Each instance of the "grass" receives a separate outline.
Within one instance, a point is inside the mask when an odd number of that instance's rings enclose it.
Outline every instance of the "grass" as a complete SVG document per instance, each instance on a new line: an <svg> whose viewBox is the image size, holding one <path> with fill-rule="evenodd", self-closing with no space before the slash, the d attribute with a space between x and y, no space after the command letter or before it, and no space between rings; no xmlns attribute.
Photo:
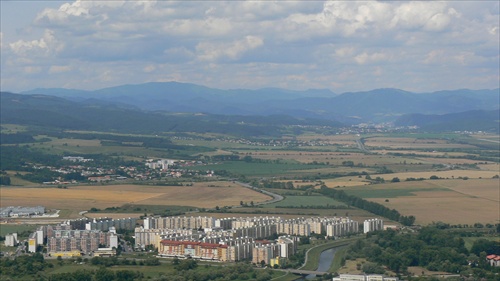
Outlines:
<svg viewBox="0 0 500 281"><path fill-rule="evenodd" d="M182 213L196 210L196 208L191 206L186 206L164 205L150 205L130 204L126 204L119 207L109 207L98 211L90 212L93 213L142 213L140 214L147 213L151 214L176 213Z"/></svg>
<svg viewBox="0 0 500 281"><path fill-rule="evenodd" d="M482 237L465 237L461 238L463 239L465 243L465 247L470 251L473 245L473 244L476 240L483 239L492 241L496 241L500 242L500 238L498 237L488 236L484 236Z"/></svg>
<svg viewBox="0 0 500 281"><path fill-rule="evenodd" d="M320 255L324 251L331 248L347 245L354 241L358 239L360 239L360 237L355 237L357 238L351 238L339 240L331 241L327 241L326 243L322 244L321 244L310 249L307 254L307 263L302 267L299 269L308 270L315 270L318 268Z"/></svg>
<svg viewBox="0 0 500 281"><path fill-rule="evenodd" d="M27 130L27 126L20 125L14 124L1 124L0 128L0 132L4 134L13 134L17 133L24 132Z"/></svg>
<svg viewBox="0 0 500 281"><path fill-rule="evenodd" d="M177 270L175 269L170 260L160 259L161 265L159 266L119 265L106 268L115 271L124 270L128 270L141 273L144 275L144 279L152 279L164 276L173 276L178 274ZM48 261L54 264L53 269L46 269L43 273L43 275L48 276L54 274L74 272L78 270L82 270L91 271L99 269L99 266L95 266L88 264L79 264L73 263L69 260L67 260L60 266L56 260ZM198 262L198 267L193 271L202 272L211 271L214 266L222 266L226 265L222 263L218 264ZM279 278L284 277L288 273L277 271L270 271L272 278ZM275 280L295 280L293 279L272 279Z"/></svg>
<svg viewBox="0 0 500 281"><path fill-rule="evenodd" d="M18 234L26 231L31 232L35 230L38 226L38 225L17 224L0 224L0 235L3 236L10 233L18 233ZM17 237L20 238L22 237Z"/></svg>
<svg viewBox="0 0 500 281"><path fill-rule="evenodd" d="M353 188L345 189L346 194L357 196L363 198L395 198L403 196L416 196L415 192L424 191L443 191L449 189L443 188L436 188L428 189L430 188L416 188L394 189L371 189L363 188L355 189Z"/></svg>
<svg viewBox="0 0 500 281"><path fill-rule="evenodd" d="M295 218L299 216L309 217L324 216L347 216L353 220L362 221L369 218L373 218L374 215L364 210L352 208L348 209L316 209L294 208L275 208L255 207L253 208L247 207L241 208L234 208L225 213L196 213L201 216L205 215L210 216L224 217L255 216L265 215L268 216L279 216L285 218Z"/></svg>
<svg viewBox="0 0 500 281"><path fill-rule="evenodd" d="M334 257L333 261L330 267L329 272L337 272L342 266L342 260L346 255L348 247L344 247L342 248L337 250Z"/></svg>
<svg viewBox="0 0 500 281"><path fill-rule="evenodd" d="M285 200L271 204L265 206L268 207L288 207L293 206L300 207L313 206L317 207L324 206L324 207L329 206L347 206L343 203L335 200L324 196L313 195L311 196L285 196Z"/></svg>
<svg viewBox="0 0 500 281"><path fill-rule="evenodd" d="M217 171L224 170L230 173L235 174L247 176L273 176L289 174L295 171L306 170L314 171L314 169L324 168L324 165L308 165L304 164L287 162L277 163L243 162L245 161L229 161L222 164L217 164L201 166L195 166L188 168L195 170L212 170Z"/></svg>
<svg viewBox="0 0 500 281"><path fill-rule="evenodd" d="M291 281L300 280L297 275L293 274L294 273L285 272L284 275L276 277L270 280L275 281Z"/></svg>

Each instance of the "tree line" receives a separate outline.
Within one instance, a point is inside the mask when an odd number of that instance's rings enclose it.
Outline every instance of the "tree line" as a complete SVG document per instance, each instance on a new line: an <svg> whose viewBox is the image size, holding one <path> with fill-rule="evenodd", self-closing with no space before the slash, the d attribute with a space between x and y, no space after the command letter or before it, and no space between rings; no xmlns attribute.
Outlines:
<svg viewBox="0 0 500 281"><path fill-rule="evenodd" d="M470 252L465 246L464 240L455 234L432 226L422 228L418 233L398 233L393 230L370 232L365 240L358 240L349 246L346 259L366 258L370 262L386 266L391 270L399 274L408 274L408 266L419 266L431 271L441 271L490 280L498 280L499 267L491 267L486 258L486 254L500 254L500 242L481 239L475 241Z"/></svg>
<svg viewBox="0 0 500 281"><path fill-rule="evenodd" d="M387 218L394 221L397 221L406 226L409 226L413 224L415 220L415 217L411 215L409 216L405 216L401 215L398 211L394 209L390 209L383 205L378 203L369 201L357 196L352 195L348 195L345 191L329 188L324 185L317 191L325 196L338 200L345 203L349 206L353 206L370 212L377 215Z"/></svg>

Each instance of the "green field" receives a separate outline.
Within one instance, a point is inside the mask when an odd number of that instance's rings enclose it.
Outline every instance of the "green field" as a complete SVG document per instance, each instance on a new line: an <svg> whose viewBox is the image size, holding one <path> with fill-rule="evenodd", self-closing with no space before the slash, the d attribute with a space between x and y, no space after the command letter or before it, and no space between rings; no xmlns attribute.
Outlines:
<svg viewBox="0 0 500 281"><path fill-rule="evenodd" d="M232 174L235 174L247 176L273 176L297 173L300 170L303 174L303 170L311 170L311 174L316 169L324 168L324 165L310 165L290 162L274 163L248 162L240 161L228 161L221 164L217 164L201 166L197 166L189 167L189 169L196 170L210 170L219 171L224 170Z"/></svg>
<svg viewBox="0 0 500 281"><path fill-rule="evenodd" d="M372 189L365 187L352 187L354 188L344 189L347 194L357 196L363 198L395 198L403 196L415 196L414 192L425 191L449 191L445 188L420 188L390 189Z"/></svg>
<svg viewBox="0 0 500 281"><path fill-rule="evenodd" d="M13 134L17 133L24 132L27 130L27 126L20 125L14 124L1 124L0 128L0 132L3 134Z"/></svg>
<svg viewBox="0 0 500 281"><path fill-rule="evenodd" d="M18 234L26 231L30 232L35 230L38 226L38 225L17 224L0 224L0 235L3 236L10 233L18 233Z"/></svg>
<svg viewBox="0 0 500 281"><path fill-rule="evenodd" d="M172 277L183 273L175 269L171 259L160 259L161 265L157 266L141 266L137 265L135 266L117 265L105 268L114 271L127 270L142 273L146 280L158 278L162 276L168 277ZM53 268L45 270L43 273L44 276L49 276L53 274L70 273L77 271L77 270L94 271L100 268L99 266L91 265L87 263L80 264L74 263L72 259L64 260L61 266L58 261L54 260L48 261L54 264ZM211 263L199 261L197 267L193 271L201 274L214 271L214 267L227 266L227 264ZM270 274L272 278L277 278L286 275L286 273L278 271L266 270ZM246 278L242 279L232 278L229 280L248 280L250 274L246 274ZM25 276L29 279L12 279L15 280L31 280L32 276ZM260 270L256 270L257 275L264 273ZM236 277L239 275L237 274L231 277Z"/></svg>
<svg viewBox="0 0 500 281"><path fill-rule="evenodd" d="M280 216L286 218L295 218L301 216L309 216L313 217L320 216L322 217L327 216L345 216L358 221L362 221L369 218L374 218L373 214L363 210L355 208L335 209L325 209L303 208L280 208L259 206L257 207L246 207L229 209L223 212L223 217L255 216L263 215L274 216ZM213 213L207 213L201 212L196 215L205 216L213 215Z"/></svg>
<svg viewBox="0 0 500 281"><path fill-rule="evenodd" d="M301 207L311 206L320 207L332 206L347 207L344 203L334 200L334 199L319 195L314 195L310 196L285 196L285 200L271 204L265 206L268 207L290 207L292 206L300 208Z"/></svg>
<svg viewBox="0 0 500 281"><path fill-rule="evenodd" d="M463 239L465 243L465 247L470 251L473 245L473 244L476 240L483 239L492 241L496 241L500 242L500 237L484 236L482 237L465 237L461 238Z"/></svg>
<svg viewBox="0 0 500 281"><path fill-rule="evenodd" d="M193 211L197 209L196 207L188 206L163 205L151 205L129 204L125 204L118 207L109 207L104 209L100 209L89 212L90 213L107 213L105 214L114 213L137 213L160 214L166 216L175 215L179 215L188 212Z"/></svg>

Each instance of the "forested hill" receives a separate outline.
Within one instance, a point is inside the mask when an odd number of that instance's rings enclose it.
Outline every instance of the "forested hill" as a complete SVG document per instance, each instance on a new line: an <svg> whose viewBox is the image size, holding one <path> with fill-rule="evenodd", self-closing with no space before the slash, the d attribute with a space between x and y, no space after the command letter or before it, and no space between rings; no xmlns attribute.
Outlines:
<svg viewBox="0 0 500 281"><path fill-rule="evenodd" d="M174 112L202 112L225 115L260 115L283 114L299 118L314 118L334 120L352 124L367 122L392 122L402 115L419 113L424 114L445 114L462 112L472 110L494 110L499 108L499 98L500 89L484 90L469 90L465 89L427 93L415 93L398 89L386 88L360 92L352 92L337 94L325 89L298 91L274 88L259 89L255 90L243 89L222 90L188 83L167 82L161 83L156 82L136 85L125 85L91 91L60 89L37 89L25 92L22 94L39 94L63 97L74 101L95 100L136 107L140 109L149 111L160 110Z"/></svg>
<svg viewBox="0 0 500 281"><path fill-rule="evenodd" d="M0 92L0 117L3 124L9 123L66 129L79 130L113 131L143 133L176 132L223 133L238 136L272 136L282 134L291 129L300 134L301 126L323 126L336 127L342 125L336 121L296 118L284 115L256 116L220 115L200 113L188 113L148 112L105 101L72 101L58 97L43 95L24 95Z"/></svg>
<svg viewBox="0 0 500 281"><path fill-rule="evenodd" d="M402 116L396 120L395 125L400 126L417 126L422 130L435 132L450 131L482 131L494 133L500 133L500 110L484 111L486 110L474 110L464 112L440 115L434 115L412 114Z"/></svg>

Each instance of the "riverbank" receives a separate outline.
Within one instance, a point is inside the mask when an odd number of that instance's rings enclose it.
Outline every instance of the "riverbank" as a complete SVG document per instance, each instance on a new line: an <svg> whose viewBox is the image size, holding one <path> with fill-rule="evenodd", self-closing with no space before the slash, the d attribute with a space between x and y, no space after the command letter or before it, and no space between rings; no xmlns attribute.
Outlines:
<svg viewBox="0 0 500 281"><path fill-rule="evenodd" d="M311 248L306 252L306 256L304 265L299 269L306 270L315 270L319 267L321 253L326 250L336 247L345 246L359 239L364 237L355 237L351 238L336 240L315 246ZM333 268L333 264L335 264L335 258L334 261L330 267L329 273ZM341 264L339 259L338 263Z"/></svg>

